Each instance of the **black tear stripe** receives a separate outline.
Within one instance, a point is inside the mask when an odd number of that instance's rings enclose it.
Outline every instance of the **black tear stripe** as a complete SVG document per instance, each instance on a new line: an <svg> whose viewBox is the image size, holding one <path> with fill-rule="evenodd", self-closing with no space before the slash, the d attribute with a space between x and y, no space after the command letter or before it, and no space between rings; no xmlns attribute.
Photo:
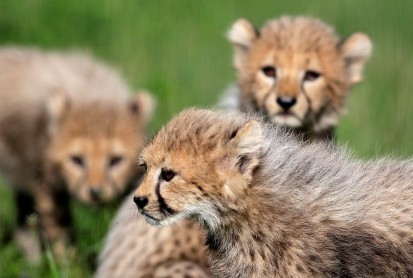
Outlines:
<svg viewBox="0 0 413 278"><path fill-rule="evenodd" d="M305 118L308 118L312 113L313 115L312 106L312 102L308 94L305 90L304 86L304 82L302 82L301 85L301 89L304 96L309 106L309 108L306 113Z"/></svg>
<svg viewBox="0 0 413 278"><path fill-rule="evenodd" d="M174 214L175 212L174 210L167 205L164 199L161 195L160 190L160 181L159 179L155 189L156 193L156 194L160 208L160 210L163 214L167 216L169 214Z"/></svg>

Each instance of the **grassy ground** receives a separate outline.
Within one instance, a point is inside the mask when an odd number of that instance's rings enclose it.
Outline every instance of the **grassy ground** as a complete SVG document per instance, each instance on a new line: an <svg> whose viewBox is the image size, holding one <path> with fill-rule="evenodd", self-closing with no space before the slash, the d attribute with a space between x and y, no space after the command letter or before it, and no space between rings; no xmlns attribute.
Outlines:
<svg viewBox="0 0 413 278"><path fill-rule="evenodd" d="M335 26L338 32L344 36L356 31L366 32L372 38L375 48L374 54L367 68L364 82L353 89L348 104L348 114L342 119L338 132L340 142L349 145L357 155L364 158L386 154L408 157L413 154L413 65L411 26L413 22L413 0L388 1L365 0L337 1L270 1L210 0L206 1L184 0L121 1L101 0L16 0L12 1L0 1L0 44L34 45L49 49L79 48L88 50L121 70L128 82L135 88L147 88L158 97L158 108L150 132L153 133L174 114L185 107L195 105L202 106L214 104L222 91L234 78L231 62L231 49L223 34L238 17L245 17L260 25L267 19L284 14L304 14L316 16ZM15 277L25 273L30 277L87 277L92 275L89 262L98 251L116 205L100 210L91 210L73 203L79 241L77 259L69 261L62 265L55 265L53 260L46 260L38 267L29 266L12 242L0 243L0 277ZM13 226L14 210L9 189L0 186L0 238L5 238ZM56 266L58 275L53 275L53 267Z"/></svg>

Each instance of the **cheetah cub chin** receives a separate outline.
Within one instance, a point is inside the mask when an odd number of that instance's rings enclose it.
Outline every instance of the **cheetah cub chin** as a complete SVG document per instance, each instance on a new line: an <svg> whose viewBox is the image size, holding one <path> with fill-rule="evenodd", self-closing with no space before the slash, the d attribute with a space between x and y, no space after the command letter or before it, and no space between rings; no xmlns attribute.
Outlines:
<svg viewBox="0 0 413 278"><path fill-rule="evenodd" d="M307 144L293 138L273 126L238 112L227 113L192 109L181 113L163 128L143 151L141 160L147 172L142 183L135 192L134 201L148 222L154 225L167 225L184 218L190 218L200 223L207 234L207 244L212 264L211 269L216 277L410 277L413 273L413 161L398 161L386 159L364 162L349 158L345 152L330 149L319 143Z"/></svg>
<svg viewBox="0 0 413 278"><path fill-rule="evenodd" d="M257 112L265 116L268 121L281 126L285 126L308 138L332 139L334 129L344 109L346 97L350 88L355 84L361 81L363 68L371 53L372 47L370 40L365 34L356 33L345 39L340 39L331 27L317 19L308 17L295 17L285 16L278 19L269 21L258 31L247 19L240 19L233 24L228 34L228 38L234 47L234 65L238 74L238 85L228 90L221 102L221 106L238 106L242 111L251 112Z"/></svg>

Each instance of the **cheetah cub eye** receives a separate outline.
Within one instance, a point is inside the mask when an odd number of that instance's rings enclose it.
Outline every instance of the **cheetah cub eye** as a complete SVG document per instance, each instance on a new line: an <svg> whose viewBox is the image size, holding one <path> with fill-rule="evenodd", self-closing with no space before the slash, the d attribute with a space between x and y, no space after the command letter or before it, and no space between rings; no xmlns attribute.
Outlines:
<svg viewBox="0 0 413 278"><path fill-rule="evenodd" d="M147 171L147 164L145 162L141 162L138 166L142 168L143 168L145 174Z"/></svg>
<svg viewBox="0 0 413 278"><path fill-rule="evenodd" d="M266 66L262 68L262 71L267 77L274 78L274 79L278 77L277 76L276 68L272 66Z"/></svg>
<svg viewBox="0 0 413 278"><path fill-rule="evenodd" d="M78 167L83 168L85 166L85 162L83 156L79 155L74 155L70 156L70 159L72 163Z"/></svg>
<svg viewBox="0 0 413 278"><path fill-rule="evenodd" d="M177 173L170 169L162 169L160 175L161 179L167 182L168 182L174 178L176 174Z"/></svg>
<svg viewBox="0 0 413 278"><path fill-rule="evenodd" d="M305 72L304 77L304 81L314 81L319 78L321 74L317 72L312 70L309 70Z"/></svg>
<svg viewBox="0 0 413 278"><path fill-rule="evenodd" d="M110 168L116 167L116 166L120 165L123 161L123 157L119 155L114 155L109 158L109 162L108 163Z"/></svg>

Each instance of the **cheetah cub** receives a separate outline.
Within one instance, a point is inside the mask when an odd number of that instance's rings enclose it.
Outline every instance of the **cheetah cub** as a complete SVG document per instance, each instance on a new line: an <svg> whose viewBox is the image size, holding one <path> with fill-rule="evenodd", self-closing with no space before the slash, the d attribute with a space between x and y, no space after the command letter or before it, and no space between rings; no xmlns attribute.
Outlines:
<svg viewBox="0 0 413 278"><path fill-rule="evenodd" d="M51 242L56 255L61 254L66 244L72 240L71 217L69 205L69 195L88 205L96 205L108 202L125 194L134 179L140 174L137 170L135 159L145 141L145 128L152 110L152 98L147 94L137 94L132 96L129 89L116 71L86 55L78 53L43 52L35 49L13 48L0 48L0 169L7 182L13 189L17 207L17 222L16 239L30 260L38 261L40 253L39 245L30 230L28 220L36 213L39 217L40 235L44 242Z"/></svg>
<svg viewBox="0 0 413 278"><path fill-rule="evenodd" d="M361 81L363 68L370 56L372 49L372 45L369 38L365 34L356 33L345 39L340 39L331 27L317 19L308 17L295 17L285 16L278 19L269 21L258 31L247 19L240 19L233 24L227 36L234 47L234 65L238 74L237 86L229 89L221 102L221 107L234 106L245 112L257 112L265 116L268 121L278 125L287 127L307 138L329 140L333 138L334 128L337 124L344 109L346 97L350 88L355 84Z"/></svg>
<svg viewBox="0 0 413 278"><path fill-rule="evenodd" d="M376 161L364 162L349 158L345 152L328 149L321 143L306 144L270 125L238 112L228 113L192 109L183 112L169 122L143 150L141 163L146 169L146 174L142 183L135 192L134 200L139 210L151 225L165 226L186 218L192 219L201 224L207 233L207 244L211 257L211 271L217 277L411 277L413 273L413 162L384 159Z"/></svg>

